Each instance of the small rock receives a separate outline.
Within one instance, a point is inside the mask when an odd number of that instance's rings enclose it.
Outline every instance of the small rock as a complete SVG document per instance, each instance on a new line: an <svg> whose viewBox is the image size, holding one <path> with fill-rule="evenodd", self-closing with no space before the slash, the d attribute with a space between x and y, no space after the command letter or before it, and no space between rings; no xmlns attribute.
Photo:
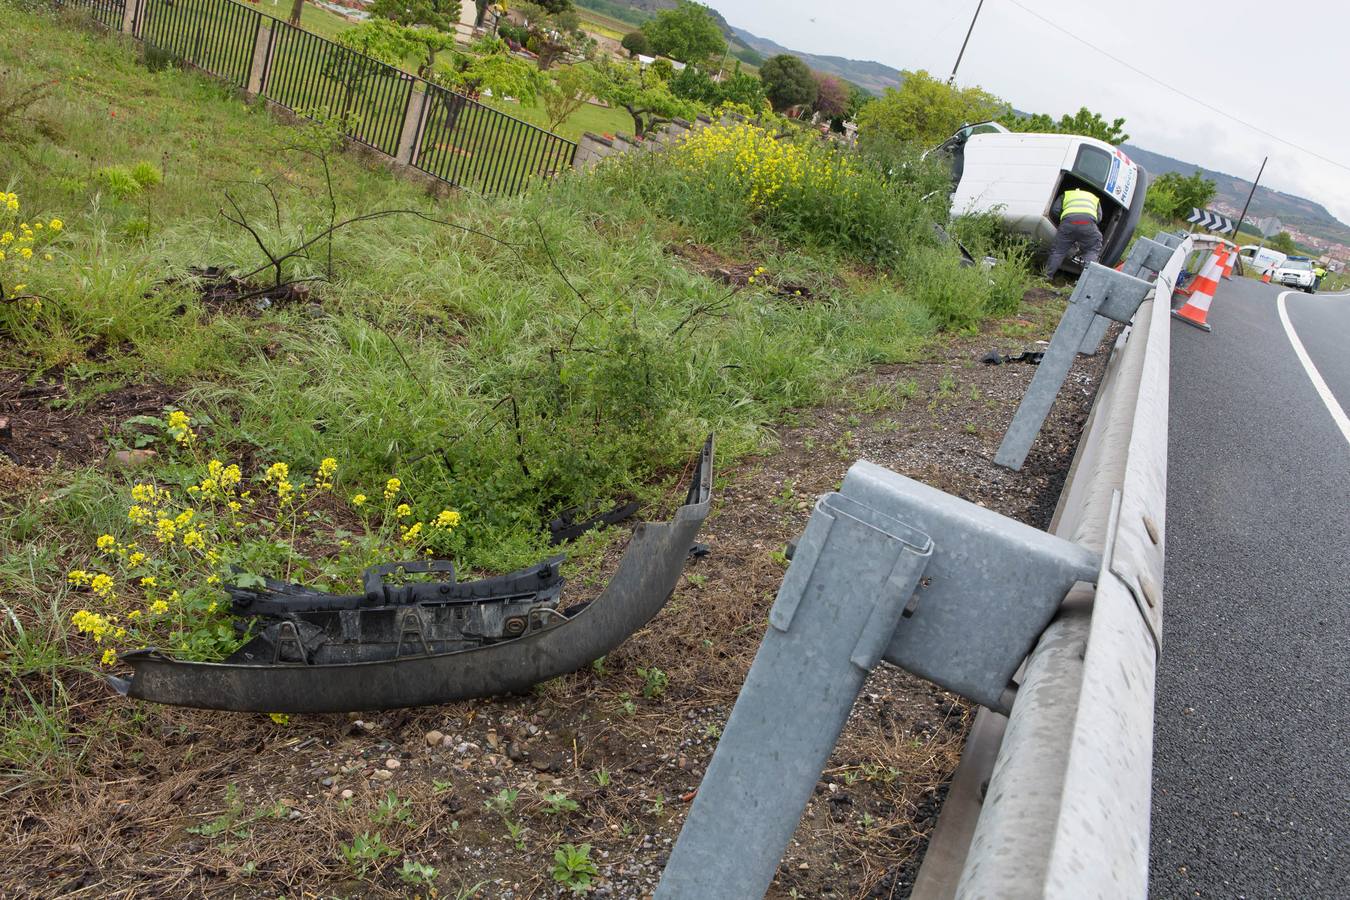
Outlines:
<svg viewBox="0 0 1350 900"><path fill-rule="evenodd" d="M154 450L144 449L137 449L133 450L121 450L112 452L107 459L108 467L132 469L143 467L153 462L157 454Z"/></svg>
<svg viewBox="0 0 1350 900"><path fill-rule="evenodd" d="M386 781L393 779L393 772L387 769L377 769L373 774L373 778L377 780Z"/></svg>
<svg viewBox="0 0 1350 900"><path fill-rule="evenodd" d="M486 738L487 742L494 750L498 748L499 744L499 737L495 729L492 729L487 732Z"/></svg>
<svg viewBox="0 0 1350 900"><path fill-rule="evenodd" d="M443 733L437 730L431 730L425 736L425 741L428 747L434 747L443 743L445 736Z"/></svg>
<svg viewBox="0 0 1350 900"><path fill-rule="evenodd" d="M321 779L321 785L326 788L333 786L335 780L331 777Z"/></svg>
<svg viewBox="0 0 1350 900"><path fill-rule="evenodd" d="M402 764L398 759L392 757L385 760L385 768L392 770L400 768Z"/></svg>
<svg viewBox="0 0 1350 900"><path fill-rule="evenodd" d="M455 743L453 736L445 735L441 742L441 746L448 749L454 747Z"/></svg>
<svg viewBox="0 0 1350 900"><path fill-rule="evenodd" d="M353 798L354 792L350 789L343 789L340 794L340 798L344 800L349 800Z"/></svg>

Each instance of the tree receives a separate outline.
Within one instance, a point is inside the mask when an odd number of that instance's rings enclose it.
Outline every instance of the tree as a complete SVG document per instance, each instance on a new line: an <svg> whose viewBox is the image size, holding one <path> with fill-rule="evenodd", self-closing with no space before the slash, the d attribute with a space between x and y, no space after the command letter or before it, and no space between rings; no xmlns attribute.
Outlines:
<svg viewBox="0 0 1350 900"><path fill-rule="evenodd" d="M652 55L651 43L647 36L641 30L630 32L624 36L620 45L629 52L630 57L641 55Z"/></svg>
<svg viewBox="0 0 1350 900"><path fill-rule="evenodd" d="M1297 253L1297 248L1291 235L1285 231L1281 231L1275 237L1270 239L1269 246L1273 249L1288 255Z"/></svg>
<svg viewBox="0 0 1350 900"><path fill-rule="evenodd" d="M299 27L301 23L301 18L304 4L304 0L293 0L293 2L289 18L289 24Z"/></svg>
<svg viewBox="0 0 1350 900"><path fill-rule="evenodd" d="M373 17L360 24L338 33L337 42L395 67L401 67L408 57L414 56L419 59L418 75L428 77L437 60L439 52L454 47L454 34L432 28L417 28L399 24L389 19Z"/></svg>
<svg viewBox="0 0 1350 900"><path fill-rule="evenodd" d="M720 82L715 82L705 73L689 65L669 79L670 91L678 98L695 102L714 109L726 102L747 106L756 109L763 108L765 97L763 84L758 78L741 72L738 65L734 72Z"/></svg>
<svg viewBox="0 0 1350 900"><path fill-rule="evenodd" d="M936 145L967 124L996 119L1009 113L1009 104L977 87L959 88L932 77L925 70L904 73L900 89L887 88L882 97L864 106L858 113L860 140L888 138L925 147Z"/></svg>
<svg viewBox="0 0 1350 900"><path fill-rule="evenodd" d="M726 50L726 42L719 26L706 7L690 0L679 0L675 8L662 11L641 27L654 52L688 64L698 64L720 55Z"/></svg>
<svg viewBox="0 0 1350 900"><path fill-rule="evenodd" d="M436 73L437 81L462 93L475 97L485 90L491 91L494 98L514 97L527 106L533 106L544 87L545 78L534 66L508 53L506 44L498 38L486 37L471 45L469 53L454 52L450 63L439 66Z"/></svg>
<svg viewBox="0 0 1350 900"><path fill-rule="evenodd" d="M1129 141L1129 135L1123 131L1125 119L1121 117L1108 122L1099 114L1082 107L1072 116L1065 114L1057 121L1045 114L1034 114L1027 116L1012 114L1003 117L1002 122L1011 130L1019 132L1072 134L1094 138L1117 146Z"/></svg>
<svg viewBox="0 0 1350 900"><path fill-rule="evenodd" d="M542 2L521 2L513 4L513 8L527 20L529 33L528 48L536 53L540 70L546 70L563 55L584 55L586 45L591 39L581 30L580 19L571 0L542 0Z"/></svg>
<svg viewBox="0 0 1350 900"><path fill-rule="evenodd" d="M460 0L375 0L367 9L372 16L384 18L405 26L427 26L443 32L453 32L459 20L461 7Z"/></svg>
<svg viewBox="0 0 1350 900"><path fill-rule="evenodd" d="M760 70L760 77L764 85L766 94L775 111L782 111L794 106L811 104L816 99L817 85L813 73L799 58L788 54L779 54L769 59Z"/></svg>
<svg viewBox="0 0 1350 900"><path fill-rule="evenodd" d="M635 134L641 138L652 128L677 116L692 118L698 114L698 104L676 97L666 82L644 71L635 63L607 62L596 69L596 96L627 111L633 120Z"/></svg>
<svg viewBox="0 0 1350 900"><path fill-rule="evenodd" d="M851 120L856 120L859 112L865 105L878 99L874 95L857 85L846 81L850 93L849 104L844 118Z"/></svg>
<svg viewBox="0 0 1350 900"><path fill-rule="evenodd" d="M1186 218L1193 208L1204 209L1216 197L1217 187L1214 181L1205 178L1197 169L1191 176L1183 176L1175 172L1167 172L1155 178L1149 186L1145 201L1146 209L1151 213L1167 220Z"/></svg>
<svg viewBox="0 0 1350 900"><path fill-rule="evenodd" d="M542 92L549 131L553 131L582 106L596 93L597 72L591 64L582 62L556 70Z"/></svg>
<svg viewBox="0 0 1350 900"><path fill-rule="evenodd" d="M814 102L814 109L823 116L830 119L840 118L848 112L850 97L848 88L844 81L834 76L822 73L815 73L817 88L817 96Z"/></svg>

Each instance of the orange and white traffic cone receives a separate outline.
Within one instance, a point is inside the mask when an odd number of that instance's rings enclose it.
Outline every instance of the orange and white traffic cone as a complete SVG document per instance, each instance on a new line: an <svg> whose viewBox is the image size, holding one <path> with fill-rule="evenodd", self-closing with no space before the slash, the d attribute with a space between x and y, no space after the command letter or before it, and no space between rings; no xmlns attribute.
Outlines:
<svg viewBox="0 0 1350 900"><path fill-rule="evenodd" d="M1185 304L1178 309L1172 311L1172 316L1207 332L1212 330L1207 321L1207 315L1223 271L1224 250L1220 244L1209 257L1205 265L1193 280L1190 286L1191 292Z"/></svg>
<svg viewBox="0 0 1350 900"><path fill-rule="evenodd" d="M1231 280L1231 273L1235 265L1238 254L1238 250L1235 246L1226 257L1223 264L1222 278L1226 280Z"/></svg>
<svg viewBox="0 0 1350 900"><path fill-rule="evenodd" d="M1272 279L1273 271L1273 267L1267 267L1262 276L1261 280L1263 284L1270 284Z"/></svg>

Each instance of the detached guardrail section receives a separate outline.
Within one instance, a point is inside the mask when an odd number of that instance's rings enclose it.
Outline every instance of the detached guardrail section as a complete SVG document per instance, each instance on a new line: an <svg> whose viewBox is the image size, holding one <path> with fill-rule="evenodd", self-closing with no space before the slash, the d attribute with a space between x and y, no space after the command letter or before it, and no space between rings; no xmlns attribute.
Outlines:
<svg viewBox="0 0 1350 900"><path fill-rule="evenodd" d="M396 162L445 183L484 194L516 195L539 179L551 177L572 166L578 144L476 101L233 0L54 0L59 5L85 10L98 22L218 78L245 92L302 117L319 111L342 122L350 139Z"/></svg>
<svg viewBox="0 0 1350 900"><path fill-rule="evenodd" d="M1018 468L1076 353L1095 351L1108 319L1133 322L1116 342L1049 534L862 461L854 465L838 492L822 496L793 554L763 640L656 893L657 898L746 898L764 895L867 673L884 659L982 704L912 896L926 898L1146 897L1147 891L1154 679L1161 634L1171 294L1192 242L1167 234L1138 241L1121 273L1091 265L1078 286L1000 451L1000 464Z"/></svg>

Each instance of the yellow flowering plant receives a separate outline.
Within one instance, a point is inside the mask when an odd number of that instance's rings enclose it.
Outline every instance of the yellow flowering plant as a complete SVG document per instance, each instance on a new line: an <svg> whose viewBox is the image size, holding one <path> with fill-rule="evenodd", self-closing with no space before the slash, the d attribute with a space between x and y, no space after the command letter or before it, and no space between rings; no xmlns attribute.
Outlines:
<svg viewBox="0 0 1350 900"><path fill-rule="evenodd" d="M50 248L64 228L62 219L25 218L21 215L22 204L17 193L0 191L0 302L16 304L35 311L42 309L42 298L29 290L28 282L36 269L56 259Z"/></svg>
<svg viewBox="0 0 1350 900"><path fill-rule="evenodd" d="M240 465L206 455L198 421L185 411L173 409L162 421L169 463L161 479L139 481L128 488L125 533L100 535L94 540L91 561L69 572L66 579L84 601L69 619L75 630L88 638L100 663L113 666L125 650L152 646L191 659L220 659L248 638L247 632L230 614L226 587L263 587L266 577L320 584L356 580L367 566L450 549L461 514L442 508L430 521L413 520L413 505L400 479L391 476L383 486L383 506L367 505L364 494L352 495L345 505L333 495L340 469L335 457L325 457L311 472L274 460L249 479ZM342 516L359 518L362 534L342 527Z"/></svg>

